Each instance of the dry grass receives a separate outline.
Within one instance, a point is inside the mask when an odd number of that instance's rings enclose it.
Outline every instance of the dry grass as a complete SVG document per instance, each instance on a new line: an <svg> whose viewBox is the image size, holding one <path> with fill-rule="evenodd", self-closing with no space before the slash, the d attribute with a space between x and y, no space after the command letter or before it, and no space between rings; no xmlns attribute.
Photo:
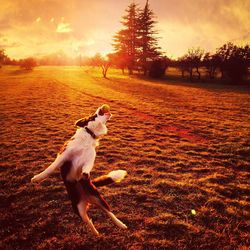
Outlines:
<svg viewBox="0 0 250 250"><path fill-rule="evenodd" d="M245 249L249 248L250 212L249 195L250 133L250 95L248 89L240 89L216 85L210 86L197 86L170 83L152 82L120 75L120 71L111 71L109 80L102 79L99 72L93 69L72 67L40 67L31 72L24 72L12 67L0 70L1 120L1 220L1 249ZM75 120L94 111L97 106L104 103L110 104L114 117L108 124L109 133L101 142L92 176L97 176L115 169L125 169L130 173L122 183L100 189L113 208L114 213L128 225L129 229L125 232L113 226L110 220L99 210L93 207L90 212L96 226L102 235L98 237L94 237L88 233L80 220L72 211L65 189L58 172L40 185L30 185L30 178L47 166L53 160L61 146L75 131L73 124ZM191 213L192 209L196 210L196 216Z"/></svg>

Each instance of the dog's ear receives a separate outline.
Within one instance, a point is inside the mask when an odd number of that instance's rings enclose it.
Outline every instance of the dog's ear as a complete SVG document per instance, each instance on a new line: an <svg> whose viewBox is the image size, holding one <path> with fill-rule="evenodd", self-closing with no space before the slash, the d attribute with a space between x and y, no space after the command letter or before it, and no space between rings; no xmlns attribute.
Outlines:
<svg viewBox="0 0 250 250"><path fill-rule="evenodd" d="M83 127L87 126L90 121L94 121L96 119L97 115L98 114L95 114L89 117L80 119L75 122L75 126L82 127Z"/></svg>
<svg viewBox="0 0 250 250"><path fill-rule="evenodd" d="M75 122L75 126L82 127L84 127L88 125L88 119L84 118L83 118L81 119L80 119Z"/></svg>

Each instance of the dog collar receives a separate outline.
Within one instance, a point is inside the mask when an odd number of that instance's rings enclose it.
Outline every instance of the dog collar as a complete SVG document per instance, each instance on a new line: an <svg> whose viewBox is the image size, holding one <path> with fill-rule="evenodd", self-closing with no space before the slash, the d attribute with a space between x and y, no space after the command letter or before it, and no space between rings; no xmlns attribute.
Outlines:
<svg viewBox="0 0 250 250"><path fill-rule="evenodd" d="M85 127L86 132L90 134L93 139L96 139L97 138L93 131L92 131L87 127Z"/></svg>

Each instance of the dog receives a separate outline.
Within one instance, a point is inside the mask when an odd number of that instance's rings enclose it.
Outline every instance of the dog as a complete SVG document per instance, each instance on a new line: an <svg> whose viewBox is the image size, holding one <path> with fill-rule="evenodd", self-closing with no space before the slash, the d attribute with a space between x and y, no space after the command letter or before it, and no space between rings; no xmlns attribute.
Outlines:
<svg viewBox="0 0 250 250"><path fill-rule="evenodd" d="M98 187L121 181L126 176L127 172L124 170L120 170L112 171L108 174L95 179L92 181L90 177L90 173L94 165L96 154L95 148L99 145L99 138L107 133L106 123L112 116L108 105L103 105L96 110L95 114L89 117L78 120L75 124L78 128L75 134L69 141L65 143L54 162L42 172L34 176L31 180L32 183L41 182L54 172L55 170L60 168L61 174L63 180L74 211L88 226L94 235L99 235L99 233L88 216L87 212L89 205L94 204L101 208L112 220L120 229L127 229L127 226L117 218L111 211L110 207L103 197L100 194L97 189Z"/></svg>

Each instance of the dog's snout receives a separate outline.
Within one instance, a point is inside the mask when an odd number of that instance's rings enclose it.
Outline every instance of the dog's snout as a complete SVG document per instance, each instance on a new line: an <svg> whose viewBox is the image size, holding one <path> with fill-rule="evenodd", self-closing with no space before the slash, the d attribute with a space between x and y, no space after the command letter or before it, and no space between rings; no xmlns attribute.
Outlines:
<svg viewBox="0 0 250 250"><path fill-rule="evenodd" d="M109 112L105 114L109 120L112 116L113 115Z"/></svg>

